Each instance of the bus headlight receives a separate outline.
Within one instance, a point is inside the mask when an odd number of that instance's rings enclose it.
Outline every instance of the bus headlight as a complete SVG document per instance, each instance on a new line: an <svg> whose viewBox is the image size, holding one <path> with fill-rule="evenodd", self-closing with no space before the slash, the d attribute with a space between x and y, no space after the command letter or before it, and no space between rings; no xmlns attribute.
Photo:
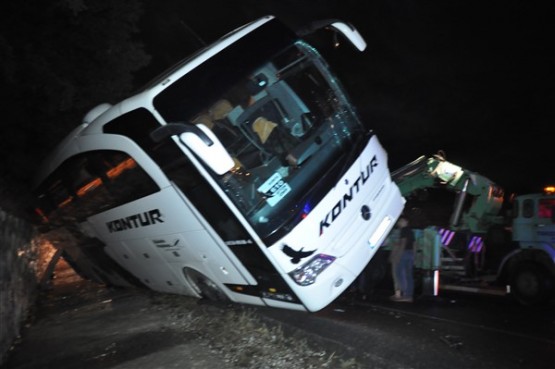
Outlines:
<svg viewBox="0 0 555 369"><path fill-rule="evenodd" d="M289 274L293 279L296 283L302 286L306 286L310 285L314 283L318 275L324 271L335 259L335 257L323 254L319 254L314 257L308 262L302 266L289 273Z"/></svg>
<svg viewBox="0 0 555 369"><path fill-rule="evenodd" d="M377 243L382 239L386 237L385 236L386 231L390 229L390 226L393 221L392 217L386 216L380 223L376 230L369 239L368 241L372 248L376 246L381 246Z"/></svg>

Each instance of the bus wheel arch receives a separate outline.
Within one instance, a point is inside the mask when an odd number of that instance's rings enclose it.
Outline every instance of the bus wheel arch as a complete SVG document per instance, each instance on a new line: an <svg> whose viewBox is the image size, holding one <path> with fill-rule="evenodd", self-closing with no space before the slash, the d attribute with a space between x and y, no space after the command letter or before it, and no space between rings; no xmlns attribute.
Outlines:
<svg viewBox="0 0 555 369"><path fill-rule="evenodd" d="M192 268L184 267L183 270L184 275L189 284L191 285L195 292L203 298L213 301L229 301L228 297L220 287L213 281L209 278L203 274Z"/></svg>

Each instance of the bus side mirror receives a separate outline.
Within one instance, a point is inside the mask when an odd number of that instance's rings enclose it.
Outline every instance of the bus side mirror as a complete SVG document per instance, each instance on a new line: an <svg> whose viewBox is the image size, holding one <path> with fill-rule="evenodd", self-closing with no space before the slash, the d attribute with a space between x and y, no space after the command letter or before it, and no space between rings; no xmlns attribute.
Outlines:
<svg viewBox="0 0 555 369"><path fill-rule="evenodd" d="M367 46L366 42L355 27L349 23L342 21L334 19L315 21L305 28L301 29L296 32L300 37L311 34L320 29L327 28L331 28L335 31L340 33L355 47L360 51L364 51Z"/></svg>
<svg viewBox="0 0 555 369"><path fill-rule="evenodd" d="M159 142L173 135L178 135L181 142L197 155L209 168L217 174L221 175L232 169L234 165L234 161L214 133L203 124L194 125L189 123L170 123L160 127L151 132L150 136L155 142Z"/></svg>

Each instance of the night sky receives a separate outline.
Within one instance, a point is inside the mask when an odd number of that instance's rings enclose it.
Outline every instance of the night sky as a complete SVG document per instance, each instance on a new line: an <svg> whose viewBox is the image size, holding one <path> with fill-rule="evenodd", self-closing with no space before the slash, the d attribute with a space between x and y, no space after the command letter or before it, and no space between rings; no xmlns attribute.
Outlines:
<svg viewBox="0 0 555 369"><path fill-rule="evenodd" d="M546 185L555 183L555 161L552 156L555 110L555 25L555 7L534 5L521 1L485 2L451 1L447 2L415 1L281 1L248 2L253 6L234 12L229 4L222 5L218 11L197 5L167 2L164 9L153 9L144 29L157 45L152 65L171 59L182 46L193 38L210 41L245 22L266 14L274 14L292 26L301 25L311 20L337 18L353 23L368 42L368 49L362 53L356 52L346 44L338 51L323 50L324 55L344 83L365 124L373 129L388 152L392 171L423 155L431 156L439 150L445 151L448 160L490 178L510 192L538 192ZM170 15L193 32L172 31L168 21ZM185 42L176 48L180 40Z"/></svg>
<svg viewBox="0 0 555 369"><path fill-rule="evenodd" d="M555 6L515 0L498 1L282 0L207 0L192 2L177 0L142 0L146 8L135 40L144 44L151 57L149 65L133 73L138 87L176 62L237 27L268 14L273 14L292 27L302 26L313 20L336 18L350 22L357 27L369 46L362 54L346 43L338 49L331 49L332 35L326 31L319 34L325 38L317 45L345 86L365 125L374 130L388 154L392 172L422 155L431 156L441 149L447 154L447 160L488 177L510 192L524 193L540 191L546 184L555 184L555 160L552 154L555 116ZM104 68L103 53L80 55L77 50L46 48L41 52L41 41L34 43L32 34L19 52L28 60L35 60L35 75L23 73L10 79L12 86L22 89L23 99L30 100L24 93L55 81L56 75L80 77L83 62L89 63L89 74L85 90L72 88L74 80L61 81L47 97L52 99L45 105L76 106L77 96L83 96L78 107L83 113L103 101L87 101L96 93L104 91L112 77L114 63ZM8 132L3 166L26 167L17 160L17 148L29 157L35 148L46 145L41 141L43 132L49 132L53 126L40 128L39 133L28 134L28 139L5 119L4 132ZM37 10L34 16L45 25L43 35L64 36L65 41L79 39L80 25L90 27L98 19L76 22L71 29L48 27L60 23ZM106 31L100 45L113 50L117 47L122 55L130 55L124 45L116 46L120 39ZM45 123L43 111L59 108L55 107L39 110L24 121ZM123 24L125 12L112 11L112 24ZM11 70L16 70L17 59L3 65L3 70L9 78ZM33 57L31 51L49 53L48 63ZM56 60L63 60L63 70L50 74L47 68L56 69ZM78 7L89 2L67 1L66 6ZM20 24L7 16L4 23L18 28ZM2 42L0 32L0 51L11 52ZM55 88L70 93L66 104L64 95ZM9 98L13 92L7 90L3 96ZM49 80L41 81L42 76L51 76ZM45 8L58 9L62 7L53 5ZM10 5L13 12L19 5ZM100 39L103 30L96 30ZM35 7L26 6L29 12Z"/></svg>

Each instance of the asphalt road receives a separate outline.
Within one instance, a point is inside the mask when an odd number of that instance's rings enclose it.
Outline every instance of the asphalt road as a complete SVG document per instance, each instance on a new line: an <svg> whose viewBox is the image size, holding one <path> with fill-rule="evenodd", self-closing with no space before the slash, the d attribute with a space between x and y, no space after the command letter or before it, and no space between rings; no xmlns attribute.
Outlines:
<svg viewBox="0 0 555 369"><path fill-rule="evenodd" d="M302 313L261 309L262 313L288 324L336 342L338 347L346 348L369 368L434 368L457 369L504 368L555 369L555 305L532 308L522 306L506 297L482 296L451 293L440 297L421 297L413 303L390 302L384 293L378 293L371 302L354 302L347 299L334 303L322 311L308 316Z"/></svg>
<svg viewBox="0 0 555 369"><path fill-rule="evenodd" d="M353 301L347 294L320 312L312 313L254 307L250 310L292 337L292 341L280 346L264 339L254 342L255 346L267 345L280 359L288 356L292 344L302 348L307 342L315 351L300 351L301 356L320 351L356 360L357 366L324 366L328 368L373 368L480 369L484 368L522 369L555 369L555 308L554 304L539 308L525 308L506 298L452 294L434 298L421 296L412 303L389 302L386 291L378 291L368 302ZM199 316L212 316L217 320L225 316L225 307L198 303L192 298L179 299L124 290L111 290L77 280L54 288L43 296L33 320L27 326L3 369L75 368L84 369L187 368L206 369L286 367L305 369L306 365L290 366L249 366L227 359L222 345L214 345L209 336L221 334L219 326L213 326L211 317L208 324L194 325ZM232 333L232 344L238 344L245 332ZM246 328L248 334L258 335L261 326ZM243 362L249 362L249 353L233 353L245 356ZM244 350L238 345L236 351Z"/></svg>

